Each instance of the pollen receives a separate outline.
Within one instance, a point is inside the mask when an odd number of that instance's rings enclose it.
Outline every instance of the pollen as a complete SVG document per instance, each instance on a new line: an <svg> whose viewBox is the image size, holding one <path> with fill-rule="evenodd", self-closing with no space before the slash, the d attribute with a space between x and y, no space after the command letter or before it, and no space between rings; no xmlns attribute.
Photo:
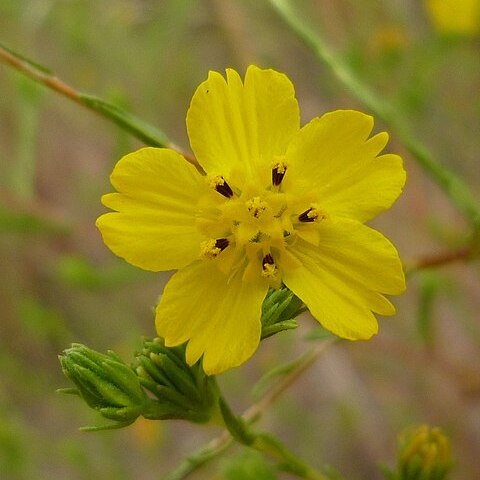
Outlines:
<svg viewBox="0 0 480 480"><path fill-rule="evenodd" d="M271 255L272 254L267 254L264 258L262 262L262 276L266 278L271 278L275 277L278 269L277 268Z"/></svg>
<svg viewBox="0 0 480 480"><path fill-rule="evenodd" d="M326 220L329 216L315 204L312 204L311 207L301 214L299 215L298 219L302 222L312 222Z"/></svg>
<svg viewBox="0 0 480 480"><path fill-rule="evenodd" d="M225 238L219 239L212 239L205 241L200 244L200 253L202 258L208 259L212 259L217 257L229 244L229 240Z"/></svg>
<svg viewBox="0 0 480 480"><path fill-rule="evenodd" d="M207 181L208 185L222 195L227 198L231 198L233 196L233 192L231 188L225 180L223 176L219 175L212 175L207 177Z"/></svg>
<svg viewBox="0 0 480 480"><path fill-rule="evenodd" d="M247 210L251 213L253 217L258 218L266 211L269 207L268 203L264 201L259 197L253 197L252 199L248 200L245 204L247 208Z"/></svg>

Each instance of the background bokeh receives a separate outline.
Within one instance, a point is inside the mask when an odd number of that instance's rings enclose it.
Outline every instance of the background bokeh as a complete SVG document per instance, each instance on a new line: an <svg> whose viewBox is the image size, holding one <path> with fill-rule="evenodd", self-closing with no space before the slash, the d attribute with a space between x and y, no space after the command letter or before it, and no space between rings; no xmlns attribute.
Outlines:
<svg viewBox="0 0 480 480"><path fill-rule="evenodd" d="M129 362L143 335L154 336L153 308L167 276L139 271L114 256L103 244L93 222L103 210L99 197L110 190L108 175L120 156L142 145L103 118L41 87L0 63L0 479L42 479L160 479L186 455L219 432L212 427L196 427L180 422L138 422L122 431L80 433L77 427L104 422L77 399L54 394L57 387L69 386L60 369L57 355L72 342L82 342L99 351L113 349ZM393 462L397 432L412 424L427 423L442 426L452 439L457 463L453 479L475 479L480 471L480 291L478 262L470 261L412 274L406 295L396 300L398 315L381 321L380 335L368 342L338 342L268 411L260 426L277 433L287 444L315 465L332 464L350 480L379 479L378 461ZM117 103L164 130L173 141L189 149L184 120L192 93L210 71L234 67L242 72L251 63L284 71L295 83L304 123L326 111L339 108L363 109L286 27L263 0L0 0L0 41L51 69L73 87ZM458 173L480 199L480 42L473 36L444 37L431 23L418 0L314 0L292 2L309 24L319 29L338 53L377 94L390 102L441 163ZM402 147L393 130L388 150L403 153L408 174L406 192L393 208L373 222L397 245L405 263L461 246L469 234L468 225ZM251 387L268 369L296 357L314 342L305 338L316 323L305 315L300 328L265 341L253 359L244 366L219 378L234 406L240 411L252 404ZM191 478L233 478L230 463L243 453L236 447Z"/></svg>

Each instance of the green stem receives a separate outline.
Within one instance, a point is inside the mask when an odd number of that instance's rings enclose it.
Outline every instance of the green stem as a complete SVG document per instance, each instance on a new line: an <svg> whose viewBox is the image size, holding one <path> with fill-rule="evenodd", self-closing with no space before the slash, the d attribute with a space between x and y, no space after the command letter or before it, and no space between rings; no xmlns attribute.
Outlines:
<svg viewBox="0 0 480 480"><path fill-rule="evenodd" d="M279 462L278 465L281 470L285 471L307 480L327 480L327 477L314 469L293 453L283 444L276 438L269 434L261 433L256 436L254 443L250 446L253 448L267 456L272 458Z"/></svg>
<svg viewBox="0 0 480 480"><path fill-rule="evenodd" d="M378 97L364 84L357 78L351 70L330 48L324 40L318 33L318 28L310 29L296 13L288 0L267 0L290 28L315 54L317 58L327 65L337 80L347 88L351 94L386 124L390 126L416 161L430 177L434 180L457 207L471 222L475 230L480 229L480 206L478 202L462 179L449 170L438 163L426 147L414 137L407 124L395 111L392 106Z"/></svg>
<svg viewBox="0 0 480 480"><path fill-rule="evenodd" d="M206 463L222 454L225 450L231 446L233 442L233 438L225 431L223 434L217 437L191 455L187 457L172 471L162 478L162 480L183 480Z"/></svg>
<svg viewBox="0 0 480 480"><path fill-rule="evenodd" d="M253 432L243 418L235 416L225 399L220 394L219 401L220 408L226 427L234 439L245 446L252 448L273 459L278 462L278 469L288 472L306 480L328 480L322 474L314 469L295 454L276 438L270 434Z"/></svg>

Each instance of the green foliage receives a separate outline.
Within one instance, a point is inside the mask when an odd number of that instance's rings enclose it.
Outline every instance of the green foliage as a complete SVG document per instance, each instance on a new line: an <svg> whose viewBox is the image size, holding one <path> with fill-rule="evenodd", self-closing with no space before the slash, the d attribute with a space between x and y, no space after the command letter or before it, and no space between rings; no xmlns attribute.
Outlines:
<svg viewBox="0 0 480 480"><path fill-rule="evenodd" d="M60 281L72 287L77 288L91 290L99 290L116 288L121 286L130 284L140 279L145 278L145 273L138 269L134 268L125 262L115 262L111 265L106 267L100 267L91 263L85 258L78 255L65 255L59 259L57 266L56 272Z"/></svg>
<svg viewBox="0 0 480 480"><path fill-rule="evenodd" d="M33 338L40 344L46 345L51 342L57 345L64 344L71 335L65 325L65 320L59 312L47 307L40 302L38 298L28 296L24 296L20 301L18 309L19 318L22 322L24 334Z"/></svg>
<svg viewBox="0 0 480 480"><path fill-rule="evenodd" d="M13 233L26 235L49 234L64 234L68 233L69 229L66 225L59 222L54 221L39 214L34 213L14 211L0 204L0 233Z"/></svg>

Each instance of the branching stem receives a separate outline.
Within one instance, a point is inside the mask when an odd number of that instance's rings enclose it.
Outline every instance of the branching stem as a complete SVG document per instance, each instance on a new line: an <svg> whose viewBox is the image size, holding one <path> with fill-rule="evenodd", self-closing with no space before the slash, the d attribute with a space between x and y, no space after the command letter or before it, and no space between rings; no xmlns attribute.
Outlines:
<svg viewBox="0 0 480 480"><path fill-rule="evenodd" d="M332 345L333 340L327 340L320 343L313 348L303 357L303 361L298 364L295 369L267 392L260 400L245 411L241 417L246 424L250 425L259 420L272 404L311 366L328 347ZM233 439L228 431L224 431L223 433L195 452L183 460L175 469L165 476L162 480L183 480L202 466L212 460L219 456L233 444ZM315 477L304 477L314 479ZM318 479L323 477L316 477Z"/></svg>

